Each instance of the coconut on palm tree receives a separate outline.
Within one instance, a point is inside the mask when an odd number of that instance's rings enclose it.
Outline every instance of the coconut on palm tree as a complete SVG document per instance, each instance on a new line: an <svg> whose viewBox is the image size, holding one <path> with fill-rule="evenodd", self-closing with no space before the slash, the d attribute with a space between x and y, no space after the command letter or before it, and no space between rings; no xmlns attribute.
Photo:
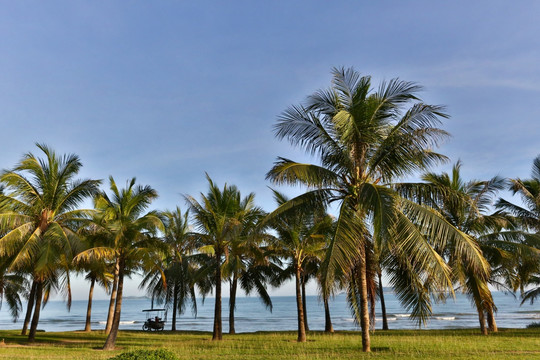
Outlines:
<svg viewBox="0 0 540 360"><path fill-rule="evenodd" d="M33 280L32 290L30 294L29 304L33 304L33 315L28 340L34 341L38 324L42 302L47 300L48 289L62 276L69 276L69 267L70 261L80 248L80 242L76 232L81 220L88 214L88 210L79 210L78 207L85 198L92 196L97 192L100 181L76 178L82 164L78 156L73 154L58 156L52 149L42 144L36 144L46 157L40 159L31 153L24 155L20 163L10 170L3 171L0 181L5 187L4 194L0 196L0 202L3 210L0 216L0 233L4 234L0 239L0 257L13 257L8 270L28 273ZM64 284L69 284L69 277L65 280Z"/></svg>
<svg viewBox="0 0 540 360"><path fill-rule="evenodd" d="M368 261L367 250L371 241L379 248L391 247L402 264L402 270L414 279L399 298L422 322L431 313L430 296L417 296L433 290L451 291L451 273L443 258L435 251L433 244L452 237L459 244L462 255L477 269L488 268L477 245L433 210L403 199L390 185L399 178L438 163L446 158L432 150L448 134L437 127L442 119L447 117L442 107L422 103L417 94L421 88L416 84L395 79L381 83L378 89L373 90L370 76L362 76L353 69L334 69L331 89L319 91L310 96L305 104L291 107L281 115L275 128L277 137L288 141L319 160L319 164L306 164L280 157L266 176L276 184L306 185L308 191L275 210L281 212L295 206L307 207L320 201L338 204L338 216L335 234L328 248L325 264L326 281L332 282L337 274L354 274L348 283L349 299L359 315L362 332L363 351L370 351L368 297Z"/></svg>

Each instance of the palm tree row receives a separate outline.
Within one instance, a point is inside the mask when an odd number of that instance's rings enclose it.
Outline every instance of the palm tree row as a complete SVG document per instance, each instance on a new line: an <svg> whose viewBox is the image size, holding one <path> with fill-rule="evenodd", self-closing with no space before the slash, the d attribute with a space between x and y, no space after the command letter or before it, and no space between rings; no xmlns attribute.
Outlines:
<svg viewBox="0 0 540 360"><path fill-rule="evenodd" d="M279 118L275 135L306 151L318 163L309 165L280 157L266 176L275 184L304 185L307 191L291 199L274 189L276 208L268 214L255 204L255 194L242 195L234 185L217 186L207 174L208 191L196 197L185 195L188 211L147 211L158 192L149 186L137 185L135 177L120 189L111 175L108 192L99 189L102 181L76 178L82 164L76 155L59 156L47 146L38 143L43 159L28 152L14 168L0 175L0 300L5 298L14 318L23 313L22 298L28 299L22 333L27 333L30 342L35 340L41 310L53 291L65 293L69 307L71 301L70 273L83 272L90 285L85 331L91 331L92 296L96 282L110 294L104 349L114 349L120 323L125 277L135 273L143 274L142 286L154 301L173 310L172 331L176 330L176 319L190 303L194 314L197 310L196 294L215 294L213 340L222 340L222 283L229 283L229 333L234 334L237 287L249 294L254 291L271 312L273 306L267 287L281 285L286 279L294 278L299 342L307 339L306 282L316 280L325 311L325 331L333 331L328 303L334 293L345 290L351 311L362 330L362 350L370 351L370 330L374 325L376 299L381 301L384 330L387 326L382 279L386 278L402 304L421 326L431 317L433 301L444 301L458 290L468 295L478 314L481 333L498 330L494 315L496 308L489 286L501 286L513 291L521 290L524 300L534 301L540 293L539 286L525 292L528 284L540 284L539 238L540 228L540 156L534 160L532 179L463 180L458 161L451 174L431 172L432 167L448 160L433 149L449 135L439 127L448 116L442 107L423 103L418 94L421 89L417 84L394 79L372 90L371 78L348 68L334 69L331 88L315 92L301 105L291 106ZM524 207L496 197L498 191L507 188L522 197ZM408 183L401 180L419 172L422 182ZM93 199L93 209L79 209L84 199ZM330 205L337 209L335 218L327 213Z"/></svg>
<svg viewBox="0 0 540 360"><path fill-rule="evenodd" d="M276 184L304 185L307 191L277 208L271 215L285 214L290 208L307 209L316 203L335 204L338 208L337 223L323 261L325 292L337 283L346 287L350 306L362 329L362 349L370 352L370 305L373 318L377 286L375 276L385 269L392 286L403 306L422 324L431 314L432 299L443 300L458 286L470 296L478 311L482 333L486 333L484 314L490 328L496 331L493 313L496 308L487 284L493 279L492 266L503 274L509 248L527 248L522 239L535 240L522 230L531 229L538 232L532 225L539 214L498 201L498 207L516 215L513 222L504 211L487 217L484 213L488 208L495 192L503 187L502 179L465 183L459 176L459 163L454 169L454 177L427 173L422 184L407 184L399 180L418 172L426 172L433 166L448 159L433 150L448 134L437 126L448 116L442 107L424 103L418 96L420 86L394 78L373 90L370 76L362 76L353 69L337 68L333 72L332 87L314 92L303 104L290 107L281 115L275 128L276 137L287 140L318 160L318 164L306 164L280 157L266 176ZM520 192L531 209L538 209L539 199L535 181L523 182L515 180L512 186L513 192ZM537 159L533 175L537 180L540 175ZM536 252L526 251L535 254L530 263L539 264Z"/></svg>

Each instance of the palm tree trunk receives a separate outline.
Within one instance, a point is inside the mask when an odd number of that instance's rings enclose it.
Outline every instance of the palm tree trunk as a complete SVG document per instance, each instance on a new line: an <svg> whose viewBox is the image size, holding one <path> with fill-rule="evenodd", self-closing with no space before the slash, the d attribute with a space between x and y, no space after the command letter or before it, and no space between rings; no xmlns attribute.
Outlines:
<svg viewBox="0 0 540 360"><path fill-rule="evenodd" d="M221 309L222 305L221 292L221 282L222 278L221 271L221 252L219 248L216 252L216 275L215 279L216 285L215 312L214 310L214 322L212 340L222 340L222 318Z"/></svg>
<svg viewBox="0 0 540 360"><path fill-rule="evenodd" d="M234 315L236 298L237 286L237 279L236 274L234 274L230 286L229 310L229 334L235 334L235 322Z"/></svg>
<svg viewBox="0 0 540 360"><path fill-rule="evenodd" d="M382 329L385 330L389 330L387 316L386 308L385 303L383 286L382 281L382 272L379 268L378 274L379 286L379 296L381 304L382 318L383 324Z"/></svg>
<svg viewBox="0 0 540 360"><path fill-rule="evenodd" d="M33 307L34 307L36 288L37 284L33 280L31 290L29 295L26 313L21 334L21 335L25 336L29 325L32 314Z"/></svg>
<svg viewBox="0 0 540 360"><path fill-rule="evenodd" d="M486 326L486 321L483 309L480 307L477 308L480 326L480 330L483 335L488 335L487 327Z"/></svg>
<svg viewBox="0 0 540 360"><path fill-rule="evenodd" d="M498 332L498 328L495 319L493 309L493 307L489 307L486 311L487 316L487 320L488 326L489 331L494 332Z"/></svg>
<svg viewBox="0 0 540 360"><path fill-rule="evenodd" d="M43 295L43 283L42 279L37 281L36 292L35 297L36 297L33 316L28 337L28 342L31 343L35 341L35 336L37 331L37 327L39 320L40 313Z"/></svg>
<svg viewBox="0 0 540 360"><path fill-rule="evenodd" d="M333 333L334 331L332 323L330 314L328 297L327 296L323 296L324 309L325 313L325 329L324 331L329 333Z"/></svg>
<svg viewBox="0 0 540 360"><path fill-rule="evenodd" d="M90 332L91 330L91 321L92 301L94 288L96 280L94 276L91 281L89 293L87 311L85 328L84 331L86 332Z"/></svg>
<svg viewBox="0 0 540 360"><path fill-rule="evenodd" d="M298 324L298 335L297 342L306 342L306 333L304 321L304 316L302 300L301 289L301 275L300 266L297 264L295 264L296 269L295 270L296 297L297 304Z"/></svg>
<svg viewBox="0 0 540 360"><path fill-rule="evenodd" d="M173 308L172 320L172 324L171 331L176 331L176 317L177 313L178 297L178 281L175 280L174 284L173 293L173 305L172 310Z"/></svg>
<svg viewBox="0 0 540 360"><path fill-rule="evenodd" d="M305 331L308 332L309 330L308 321L307 310L306 293L305 284L306 284L304 275L302 275L301 280L302 301L304 317L304 323Z"/></svg>
<svg viewBox="0 0 540 360"><path fill-rule="evenodd" d="M110 332L112 327L112 323L114 314L114 309L116 301L117 296L118 276L118 259L116 259L115 266L113 281L113 287L111 293L110 301L109 306L106 326L105 330L105 334L108 335Z"/></svg>
<svg viewBox="0 0 540 360"><path fill-rule="evenodd" d="M359 265L360 288L360 303L361 319L362 343L362 347L364 352L371 352L370 341L370 336L369 332L370 328L370 317L368 305L367 278L366 260L365 253L365 248L361 245L361 252L362 252Z"/></svg>
<svg viewBox="0 0 540 360"><path fill-rule="evenodd" d="M119 327L121 313L122 299L123 290L124 274L124 268L125 264L123 259L120 259L119 263L118 278L118 284L117 289L116 300L114 310L114 315L110 332L107 337L106 341L103 347L103 350L114 350Z"/></svg>

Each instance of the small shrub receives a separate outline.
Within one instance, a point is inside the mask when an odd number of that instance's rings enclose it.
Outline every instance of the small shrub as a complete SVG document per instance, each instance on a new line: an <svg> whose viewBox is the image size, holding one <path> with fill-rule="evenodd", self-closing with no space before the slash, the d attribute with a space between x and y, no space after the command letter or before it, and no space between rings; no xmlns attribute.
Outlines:
<svg viewBox="0 0 540 360"><path fill-rule="evenodd" d="M528 330L529 329L532 328L540 328L540 322L534 322L527 325Z"/></svg>
<svg viewBox="0 0 540 360"><path fill-rule="evenodd" d="M166 350L160 349L158 350L137 350L123 353L109 359L111 360L178 360L178 358L173 352Z"/></svg>

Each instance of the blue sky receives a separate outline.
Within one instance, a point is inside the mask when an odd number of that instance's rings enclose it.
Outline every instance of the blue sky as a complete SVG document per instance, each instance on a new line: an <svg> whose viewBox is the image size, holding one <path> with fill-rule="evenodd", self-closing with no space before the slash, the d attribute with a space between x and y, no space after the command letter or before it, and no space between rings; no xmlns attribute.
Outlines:
<svg viewBox="0 0 540 360"><path fill-rule="evenodd" d="M465 178L485 178L495 176L528 177L533 158L540 153L540 72L539 1L475 1L383 1L214 1L46 1L3 2L0 8L0 168L11 168L25 152L35 151L34 142L44 142L62 153L78 153L85 166L81 176L105 179L112 174L119 184L132 177L157 189L160 195L154 208L186 207L182 194L196 195L206 191L205 171L218 183L236 184L243 193L255 192L258 203L269 211L274 206L265 176L277 156L301 159L302 154L274 138L272 131L276 118L287 106L301 102L311 92L329 85L332 66L354 66L360 73L373 76L373 84L396 77L424 85L423 99L429 103L446 105L451 118L442 126L454 136L439 149L453 160L462 159ZM80 281L81 293L88 286ZM449 170L449 164L437 170Z"/></svg>

